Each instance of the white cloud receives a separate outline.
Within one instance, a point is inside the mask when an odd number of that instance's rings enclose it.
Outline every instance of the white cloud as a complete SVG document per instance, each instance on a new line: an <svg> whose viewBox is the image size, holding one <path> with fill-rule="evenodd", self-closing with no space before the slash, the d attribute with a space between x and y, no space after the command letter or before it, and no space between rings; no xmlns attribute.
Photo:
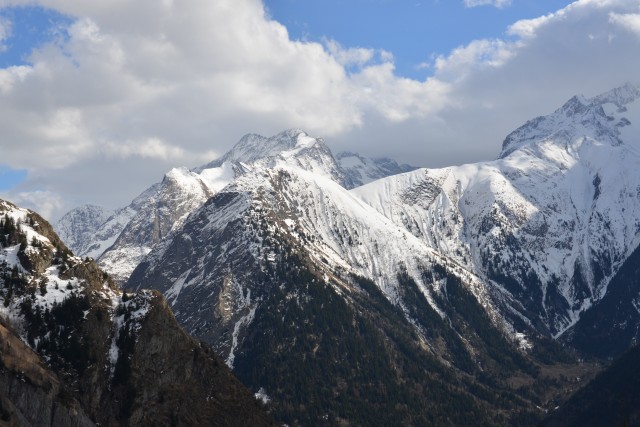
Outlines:
<svg viewBox="0 0 640 427"><path fill-rule="evenodd" d="M178 162L185 160L185 153L183 149L179 147L172 146L157 138L153 137L142 141L128 141L124 144L111 142L106 143L103 148L106 154L113 156L125 157L138 156L145 158L155 158L165 160L172 160Z"/></svg>
<svg viewBox="0 0 640 427"><path fill-rule="evenodd" d="M615 13L611 13L609 17L611 22L639 35L640 35L640 14L638 13L621 14Z"/></svg>
<svg viewBox="0 0 640 427"><path fill-rule="evenodd" d="M31 67L25 66L12 66L4 69L0 69L0 92L5 93L9 92L17 82L23 81L31 70Z"/></svg>
<svg viewBox="0 0 640 427"><path fill-rule="evenodd" d="M494 6L498 8L502 8L511 5L512 0L464 0L465 7L475 7L479 6L490 5Z"/></svg>
<svg viewBox="0 0 640 427"><path fill-rule="evenodd" d="M14 193L9 196L4 195L2 196L9 199L18 206L34 210L42 216L46 218L51 217L56 212L60 210L64 205L60 195L49 191L43 191L39 190L35 191Z"/></svg>
<svg viewBox="0 0 640 427"><path fill-rule="evenodd" d="M464 79L470 74L484 68L497 68L503 66L517 51L521 44L520 42L508 42L501 40L475 40L467 45L456 48L447 56L440 56L435 59L435 68L438 78L443 79Z"/></svg>
<svg viewBox="0 0 640 427"><path fill-rule="evenodd" d="M328 51L341 65L346 66L353 65L362 66L373 60L376 53L375 49L359 48L343 48L336 40L325 40L325 45Z"/></svg>
<svg viewBox="0 0 640 427"><path fill-rule="evenodd" d="M76 18L68 29L68 34L32 52L28 66L0 69L0 148L4 164L29 170L29 180L20 191L40 190L63 195L65 204L83 202L123 204L173 166L202 164L225 151L246 132L273 134L286 128L299 127L324 138L336 148L351 148L372 155L390 155L415 164L440 165L491 158L499 151L502 137L528 119L552 110L576 93L592 95L640 76L640 56L629 54L640 49L637 27L639 0L580 0L552 14L512 24L505 39L475 40L432 59L427 65L434 75L422 81L397 76L392 53L378 49L343 46L331 40L323 44L290 40L286 28L268 17L260 0L194 0L189 2L104 0L83 1L41 0L40 4ZM0 6L39 3L33 0L0 0ZM503 8L505 1L466 2L468 6L486 3Z"/></svg>

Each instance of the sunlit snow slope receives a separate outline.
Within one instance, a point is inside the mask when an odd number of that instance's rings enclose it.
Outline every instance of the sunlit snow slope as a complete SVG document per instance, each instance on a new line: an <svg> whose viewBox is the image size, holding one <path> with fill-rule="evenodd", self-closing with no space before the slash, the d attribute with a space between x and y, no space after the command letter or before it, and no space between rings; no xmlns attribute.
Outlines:
<svg viewBox="0 0 640 427"><path fill-rule="evenodd" d="M56 227L76 254L97 259L101 267L110 273L118 283L123 283L151 249L172 231L180 228L189 214L203 205L205 201L235 179L257 169L273 168L279 165L288 165L303 169L339 183L350 188L374 177L386 176L406 169L407 165L399 166L389 158L372 160L353 154L348 155L358 157L360 165L347 164L344 170L321 139L311 137L301 130L289 129L269 138L253 134L245 135L228 153L208 164L192 170L176 168L167 173L162 181L147 189L128 206L109 216L99 208L91 206L82 206L71 211L60 220Z"/></svg>
<svg viewBox="0 0 640 427"><path fill-rule="evenodd" d="M356 189L351 192L445 256L451 257L468 269L486 280L487 286L495 287L518 300L527 308L524 313L539 329L557 336L576 322L580 314L603 296L612 275L638 244L640 228L640 155L633 145L639 141L624 142L624 138L635 138L638 132L631 129L640 119L640 90L631 84L593 98L574 97L554 113L530 121L507 137L498 160L442 169L424 169L380 180Z"/></svg>

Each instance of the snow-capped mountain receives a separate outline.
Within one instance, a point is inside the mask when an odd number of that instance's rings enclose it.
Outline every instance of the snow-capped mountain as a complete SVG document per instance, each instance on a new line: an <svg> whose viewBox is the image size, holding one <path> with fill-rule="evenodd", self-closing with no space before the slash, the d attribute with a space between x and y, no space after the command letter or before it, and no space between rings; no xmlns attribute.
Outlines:
<svg viewBox="0 0 640 427"><path fill-rule="evenodd" d="M215 169L227 164L233 165L237 176L256 168L271 168L280 164L295 165L301 168L333 180L341 184L345 184L345 178L344 173L340 168L329 149L321 138L315 138L311 137L303 131L298 129L289 129L269 138L253 134L246 135L228 152L220 158L195 170L201 173L208 169Z"/></svg>
<svg viewBox="0 0 640 427"><path fill-rule="evenodd" d="M257 168L237 178L188 217L183 227L158 244L132 274L125 287L136 289L150 287L163 292L184 329L211 344L249 388L265 391L277 406L277 420L300 419L312 422L309 413L283 403L292 400L306 406L312 402L294 391L335 388L338 397L321 403L333 421L349 407L355 407L374 398L360 378L371 378L369 383L392 390L406 382L440 389L443 384L425 374L431 369L451 369L455 372L497 372L502 362L509 360L505 373L526 370L529 363L517 350L532 345L528 339L494 308L505 303L503 294L490 294L479 279L361 201L333 180L295 165L280 164L274 167ZM406 421L407 414L398 409L405 398L390 391L373 413ZM449 407L411 393L408 414L440 414ZM393 376L390 360L397 359L416 375L400 374L397 380L380 381L380 376ZM495 403L472 401L465 406L469 411ZM351 394L338 384L343 380L361 393ZM437 398L461 398L457 391L446 391ZM479 384L490 396L503 388ZM304 378L305 387L282 378ZM327 379L327 368L344 373ZM354 422L367 419L353 413L348 419ZM380 334L393 342L387 345ZM375 365L380 372L368 372Z"/></svg>
<svg viewBox="0 0 640 427"><path fill-rule="evenodd" d="M369 424L463 424L471 418L449 408L452 401L478 424L508 424L518 414L526 418L544 406L544 398L513 389L513 382L554 388L567 379L540 376L537 365L551 363L564 352L551 336L573 346L594 327L582 319L598 319L625 300L623 317L614 317L632 328L635 324L637 282L615 278L618 272L637 277L637 270L622 269L640 243L640 154L633 144L640 134L633 124L640 120L640 89L627 85L591 99L576 96L552 114L532 120L506 137L497 160L440 169L419 169L361 184L398 166L345 154L334 158L324 143L296 129L268 138L248 134L222 158L194 170L177 169L138 198L128 217L126 224L99 262L120 270L122 279L135 267L125 287L137 289L148 287L162 291L184 329L213 346L246 385L273 403L276 420L289 424L340 423ZM633 340L626 329L619 336L622 350ZM300 391L331 390L327 395ZM432 395L424 390L444 390Z"/></svg>
<svg viewBox="0 0 640 427"><path fill-rule="evenodd" d="M91 205L83 205L72 210L66 214L57 222L56 227L58 234L63 241L67 242L68 246L76 253L90 256L91 251L90 247L93 243L93 237L97 231L115 212L106 209L102 207Z"/></svg>
<svg viewBox="0 0 640 427"><path fill-rule="evenodd" d="M418 168L405 164L398 164L395 160L387 158L366 158L354 152L339 152L335 157L340 167L346 176L346 180L349 184L346 188L354 188L385 177L411 171Z"/></svg>
<svg viewBox="0 0 640 427"><path fill-rule="evenodd" d="M224 156L206 165L190 170L183 168L174 169L166 174L162 182L154 185L137 197L132 203L101 222L97 220L88 221L87 207L78 208L65 215L56 227L73 241L72 249L80 256L89 256L98 260L99 265L111 274L118 283L123 283L148 252L172 230L180 228L188 215L203 205L205 201L235 179L256 169L274 168L279 165L292 165L327 178L350 188L375 175L383 175L405 167L387 159L370 160L353 154L368 168L360 175L354 175L353 169L343 170L321 138L311 137L301 130L291 129L269 138L253 134L246 135ZM76 225L80 225L83 229L79 232Z"/></svg>
<svg viewBox="0 0 640 427"><path fill-rule="evenodd" d="M151 287L161 290L168 298L178 317L189 331L200 330L199 337L205 337L232 362L234 341L230 336L221 342L218 337L209 337L201 328L203 316L193 316L193 312L209 312L204 318L215 318L215 312L228 314L226 321L237 330L247 321L242 319L259 305L254 287L259 287L259 264L276 262L277 247L284 244L294 247L328 278L332 277L343 289L351 288L348 278L355 274L373 280L388 300L402 306L399 272L403 271L415 282L434 310L443 314L443 309L436 303L434 294L441 291L441 283L426 281L422 272L433 270L435 264L461 280L480 302L491 307L490 296L477 278L442 256L426 244L379 213L330 179L294 166L281 165L273 168L260 169L238 178L191 217L179 232L159 244L136 270L126 285L135 288ZM224 307L214 307L200 292L208 294L214 290L235 295L219 301ZM265 234L276 234L283 242L273 243ZM496 325L503 326L505 321L496 319Z"/></svg>
<svg viewBox="0 0 640 427"><path fill-rule="evenodd" d="M271 425L253 397L224 366L208 347L190 337L180 328L162 296L156 292L123 293L91 259L82 260L71 253L46 221L36 213L0 199L0 362L0 397L2 401L2 425L82 426L109 425L210 425L217 422L226 425Z"/></svg>
<svg viewBox="0 0 640 427"><path fill-rule="evenodd" d="M434 170L424 169L380 180L353 190L363 200L443 255L456 260L460 265L484 279L487 286L499 289L522 303L527 310L520 313L539 329L558 336L577 321L581 313L604 296L610 278L638 244L640 237L640 155L634 146L623 143L625 136L635 134L627 130L640 116L640 89L627 85L594 98L574 97L552 114L529 121L506 138L499 158L495 161Z"/></svg>
<svg viewBox="0 0 640 427"><path fill-rule="evenodd" d="M213 194L215 186L201 175L183 168L176 168L166 174L162 182L153 186L135 199L132 204L111 220L106 222L105 226L109 228L113 219L118 224L124 224L123 229L117 235L104 233L114 238L113 242L98 258L99 265L111 274L119 284L124 282L133 270L150 250L176 227L180 227L188 215L203 204ZM114 226L113 231L118 231Z"/></svg>
<svg viewBox="0 0 640 427"><path fill-rule="evenodd" d="M367 386L357 381L370 365L400 363L413 373L416 361L451 373L460 381L470 373L486 393L512 393L502 388L504 378L532 375L531 361L549 345L542 337L557 337L577 324L581 314L606 296L609 282L640 242L640 176L635 172L640 162L638 151L624 141L633 138L640 91L631 84L594 98L574 97L554 113L530 121L507 137L498 160L435 170L421 169L380 179L354 189L356 172L372 177L372 164L347 154L338 163L323 142L298 131L288 131L269 139L249 134L221 159L185 174L203 182L211 197L184 210L182 217L154 242L125 285L132 288L152 287L164 293L181 323L189 332L211 344L248 386L278 402L276 412L283 422L309 416L284 402L296 401L303 408L311 402L295 392L301 387L293 382L282 383L281 374L304 379L311 389L328 380L340 399L326 407L333 418L362 400L357 397ZM329 349L343 348L347 354L371 333L371 346L358 352L371 363L367 364L334 355ZM378 407L379 418L392 413L406 421L398 408L411 404L413 413L428 403L413 395L404 404ZM412 378L400 375L398 384L411 380L439 388L439 381L416 372ZM133 230L150 230L148 207L140 222L129 222ZM326 379L329 364L344 374ZM496 410L494 404L482 399L472 404ZM347 394L341 383L353 383L358 392ZM171 200L181 200L181 183ZM296 365L301 357L312 370ZM211 176L219 186L213 189Z"/></svg>

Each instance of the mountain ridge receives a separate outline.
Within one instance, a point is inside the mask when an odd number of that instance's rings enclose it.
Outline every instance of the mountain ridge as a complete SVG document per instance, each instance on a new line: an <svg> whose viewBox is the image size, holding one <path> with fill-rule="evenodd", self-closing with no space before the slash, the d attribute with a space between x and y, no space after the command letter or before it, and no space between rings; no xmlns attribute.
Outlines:
<svg viewBox="0 0 640 427"><path fill-rule="evenodd" d="M45 220L35 213L0 199L0 334L7 339L0 348L0 390L8 390L0 398L3 417L23 425L155 425L162 424L187 425L221 422L230 425L271 425L270 421L254 399L208 347L188 336L179 326L164 299L158 292L123 293L92 259L81 259L72 254Z"/></svg>
<svg viewBox="0 0 640 427"><path fill-rule="evenodd" d="M225 156L190 173L201 176L208 170L221 186L183 214L184 221L169 220L165 232L136 266L125 286L135 289L150 287L164 294L184 328L212 346L254 392L271 398L278 421L290 424L308 424L323 419L336 423L361 422L371 414L348 410L366 403L380 420L393 413L397 420L412 423L411 413L420 414L420 422L460 423L460 419L425 401L416 384L394 402L354 379L371 376L377 386L415 381L437 388L454 384L434 399L451 399L477 415L480 424L489 422L486 414L497 413L496 424L538 419L541 408L555 407L555 394L568 380L553 376L559 362L580 368L562 346L566 332L578 330L581 320L606 298L619 299L608 286L640 242L640 180L634 172L640 162L640 152L623 142L639 117L633 117L640 91L631 84L589 99L577 95L551 114L529 121L506 137L498 160L438 169L416 169L346 190L366 167L350 171L335 158L323 142L295 129L269 138L248 134ZM351 354L355 347L377 372L369 372ZM136 230L149 230L148 209ZM300 380L281 381L290 368ZM366 336L373 344L369 351L362 343ZM299 390L312 390L310 396L300 396ZM431 374L414 364L420 360ZM395 379L389 369L399 367Z"/></svg>
<svg viewBox="0 0 640 427"><path fill-rule="evenodd" d="M547 118L537 119L515 132L524 143L495 161L439 169L423 169L380 180L352 191L385 215L483 278L497 283L535 314L529 321L539 324L538 331L558 336L577 321L579 314L605 293L608 280L637 245L640 231L637 220L626 212L638 212L637 190L640 186L640 178L626 173L640 160L637 150L617 143L617 125L622 119L583 124L584 112L581 108L573 115L566 116L574 103L585 106L577 97ZM548 123L555 123L560 129L550 133ZM605 135L605 142L595 139L593 135ZM558 126L558 115L565 117ZM548 132L558 138L549 138Z"/></svg>
<svg viewBox="0 0 640 427"><path fill-rule="evenodd" d="M83 233L85 241L76 243L67 223L76 222L80 224L87 208L82 207L68 213L57 225L63 236L74 243L73 248L78 250L79 255L92 257L113 276L118 283L124 283L133 270L157 243L172 230L180 227L188 214L198 209L210 197L220 191L235 179L256 169L290 165L319 174L350 188L361 183L363 178L359 171L357 176L350 170L343 169L321 138L313 138L300 129L289 129L269 138L254 134L246 134L228 153L213 161L195 169L174 168L165 175L162 181L148 188L128 206L119 210L99 226L81 225L87 229L94 229L93 233ZM387 159L378 159L370 162L371 166L364 173L382 174L392 173L397 163ZM397 168L407 168L405 164Z"/></svg>

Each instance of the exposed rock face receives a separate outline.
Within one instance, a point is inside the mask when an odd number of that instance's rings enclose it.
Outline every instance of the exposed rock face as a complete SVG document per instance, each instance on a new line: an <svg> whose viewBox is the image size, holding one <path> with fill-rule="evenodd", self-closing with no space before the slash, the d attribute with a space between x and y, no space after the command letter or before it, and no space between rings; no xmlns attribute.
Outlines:
<svg viewBox="0 0 640 427"><path fill-rule="evenodd" d="M91 256L92 246L95 242L95 235L100 227L115 213L99 206L89 205L83 205L72 210L63 216L56 224L56 230L61 238L74 253L86 256Z"/></svg>
<svg viewBox="0 0 640 427"><path fill-rule="evenodd" d="M137 198L133 206L128 207L131 212L135 211L111 246L97 258L99 265L111 274L118 284L123 283L135 267L155 245L170 233L172 229L180 227L188 215L203 204L213 193L201 176L185 169L174 169L166 174L162 182L155 186L155 191L146 190L147 197L141 196Z"/></svg>
<svg viewBox="0 0 640 427"><path fill-rule="evenodd" d="M0 424L11 426L89 427L96 426L67 388L34 351L21 341L18 336L4 325L0 324Z"/></svg>
<svg viewBox="0 0 640 427"><path fill-rule="evenodd" d="M0 313L16 327L17 334L46 360L46 365L28 348L20 343L20 364L15 364L17 344L7 339L1 347L4 369L0 388L10 392L3 403L17 424L25 420L34 425L89 425L93 422L104 426L137 425L208 425L220 422L225 425L268 425L269 421L255 399L211 350L188 336L178 325L160 294L148 291L124 295L94 261L74 257L44 220L36 214L0 200L0 234L4 237L0 250ZM15 382L18 370L27 373L29 388ZM29 420L33 413L39 421L34 424Z"/></svg>

